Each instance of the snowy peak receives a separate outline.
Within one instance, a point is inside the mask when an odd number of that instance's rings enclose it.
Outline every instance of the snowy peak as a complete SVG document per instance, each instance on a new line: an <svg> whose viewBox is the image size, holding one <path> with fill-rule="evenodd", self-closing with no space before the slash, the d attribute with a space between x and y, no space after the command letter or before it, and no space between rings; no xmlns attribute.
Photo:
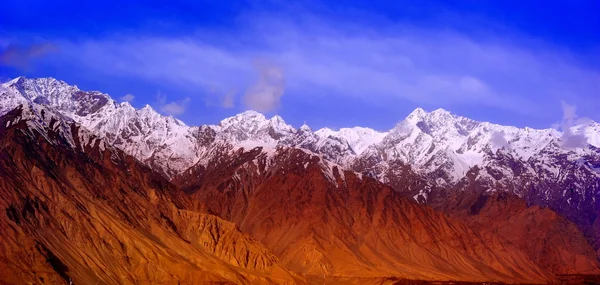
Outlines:
<svg viewBox="0 0 600 285"><path fill-rule="evenodd" d="M122 149L129 154L154 167L168 176L188 168L198 160L197 154L199 150L191 129L182 122L172 117L162 116L149 106L137 110L128 103L117 103L109 95L96 91L82 91L76 86L51 78L28 79L24 77L20 77L3 84L0 93L1 104L0 109L0 115L20 105L27 104L47 107L74 121L98 136L104 138L106 142Z"/></svg>
<svg viewBox="0 0 600 285"><path fill-rule="evenodd" d="M382 141L384 137L389 133L385 132L379 132L370 128L358 127L352 128L341 128L339 131L335 131L328 128L323 128L314 133L323 139L330 138L335 138L339 140L344 140L348 142L352 149L354 153L359 154L363 153L367 148L378 143Z"/></svg>
<svg viewBox="0 0 600 285"><path fill-rule="evenodd" d="M48 143L55 145L63 145L86 152L94 150L102 152L106 149L115 150L111 146L106 144L104 140L96 136L85 128L81 128L72 120L55 111L51 108L37 104L29 104L25 103L18 106L0 118L0 131L4 131L13 128L18 128L21 132L26 134L31 137L40 136L45 139Z"/></svg>
<svg viewBox="0 0 600 285"><path fill-rule="evenodd" d="M424 109L420 108L416 108L415 110L408 115L405 119L405 121L412 122L416 123L424 119L427 115L428 114Z"/></svg>
<svg viewBox="0 0 600 285"><path fill-rule="evenodd" d="M226 128L227 127L231 125L239 124L243 122L254 122L261 123L266 121L267 120L264 115L258 112L252 110L248 110L238 114L232 117L224 119L220 122L219 126Z"/></svg>
<svg viewBox="0 0 600 285"><path fill-rule="evenodd" d="M149 104L138 110L126 102L117 103L108 95L95 91L82 91L76 86L51 78L32 79L19 77L2 84L0 91L0 115L22 104L47 106L78 123L106 141L170 176L175 175L200 161L208 144L218 140L237 146L288 146L306 149L342 165L369 158L373 161L380 163L379 169L386 171L390 162L399 161L422 173L445 173L448 183L458 180L473 166L481 166L485 159L500 149L506 149L514 156L525 161L532 157L551 153L572 153L582 155L588 152L587 148L581 148L576 151L561 148L562 132L553 129L539 130L506 126L476 121L453 114L441 108L430 112L417 108L389 132L381 132L368 128L358 127L335 130L324 128L315 132L306 124L297 129L288 124L278 115L268 118L258 112L249 110L223 120L217 126L190 127L174 117L160 115ZM591 145L600 146L600 123L589 122L584 126L571 126L572 134L585 136Z"/></svg>
<svg viewBox="0 0 600 285"><path fill-rule="evenodd" d="M86 116L96 112L108 104L114 104L114 101L107 95L96 91L88 92L81 91L77 86L68 84L63 81L60 81L53 78L43 78L31 79L23 77L18 77L4 84L3 87L13 92L13 95L20 96L27 101L52 107L57 109L71 116Z"/></svg>
<svg viewBox="0 0 600 285"><path fill-rule="evenodd" d="M20 84L27 78L23 76L19 76L9 81L2 83L2 87L7 88L10 86L15 85L16 85Z"/></svg>
<svg viewBox="0 0 600 285"><path fill-rule="evenodd" d="M476 127L481 123L467 118L455 115L444 109L437 109L431 112L427 112L420 108L416 108L404 121L401 121L396 127L404 130L408 126L417 126L423 133L435 133L454 132L465 133L470 131Z"/></svg>
<svg viewBox="0 0 600 285"><path fill-rule="evenodd" d="M419 108L410 114L407 118L396 125L382 141L374 146L377 151L369 151L366 155L371 156L378 153L392 160L398 160L410 164L422 173L445 173L449 175L445 182L452 183L463 177L469 169L477 165L481 166L487 154L505 148L511 150L515 156L525 160L541 152L551 143L558 144L561 138L561 133L553 129L538 130L529 128L519 128L475 121L468 118L455 115L443 109L427 112ZM574 133L585 132L589 142L594 143L594 131L587 131L591 128L579 129L574 127ZM563 149L562 152L568 152L568 149Z"/></svg>
<svg viewBox="0 0 600 285"><path fill-rule="evenodd" d="M282 138L291 135L297 131L290 125L286 124L284 120L279 116L275 116L269 119L268 119L262 114L255 111L249 110L226 119L222 120L216 128L220 133L222 138L226 140L230 140L233 143L238 143L246 141L254 141L264 143L270 145L274 145Z"/></svg>
<svg viewBox="0 0 600 285"><path fill-rule="evenodd" d="M76 86L72 85L72 86L62 81L57 80L53 78L43 78L31 79L21 76L3 84L3 87L12 89L16 91L26 98L32 100L42 97L51 101L63 99L67 99L75 92L80 91Z"/></svg>
<svg viewBox="0 0 600 285"><path fill-rule="evenodd" d="M299 131L304 132L312 132L312 130L305 122L299 129Z"/></svg>

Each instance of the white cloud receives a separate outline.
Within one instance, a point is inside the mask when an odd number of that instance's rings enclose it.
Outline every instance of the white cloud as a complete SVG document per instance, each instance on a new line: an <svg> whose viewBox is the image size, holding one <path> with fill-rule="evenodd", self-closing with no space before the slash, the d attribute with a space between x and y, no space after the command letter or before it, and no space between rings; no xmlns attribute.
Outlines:
<svg viewBox="0 0 600 285"><path fill-rule="evenodd" d="M243 98L242 99L246 107L261 112L270 112L276 110L280 104L280 100L284 93L285 85L285 77L283 71L278 67L266 61L260 61L255 63L255 66L259 76L256 82L248 88Z"/></svg>
<svg viewBox="0 0 600 285"><path fill-rule="evenodd" d="M577 118L576 110L576 106L572 105L569 104L564 101L561 101L561 106L563 113L563 121L567 122L572 125L573 123Z"/></svg>
<svg viewBox="0 0 600 285"><path fill-rule="evenodd" d="M583 122L588 120L586 119L579 119L576 113L576 106L568 104L564 101L561 101L561 105L563 112L562 129L563 133L561 137L561 144L563 148L568 149L584 148L587 147L587 138L585 134L586 125L583 125L575 134L571 128L578 123Z"/></svg>
<svg viewBox="0 0 600 285"><path fill-rule="evenodd" d="M167 101L166 95L165 95L158 91L157 96L157 100L158 110L163 113L167 115L176 116L181 115L185 112L187 107L191 100L189 97L187 97L181 100L173 101Z"/></svg>
<svg viewBox="0 0 600 285"><path fill-rule="evenodd" d="M121 97L120 98L121 101L128 102L132 102L135 98L135 96L131 94L127 94Z"/></svg>
<svg viewBox="0 0 600 285"><path fill-rule="evenodd" d="M497 132L497 131L492 133L491 140L492 145L497 148L509 147L509 144L505 137L505 135L504 131Z"/></svg>

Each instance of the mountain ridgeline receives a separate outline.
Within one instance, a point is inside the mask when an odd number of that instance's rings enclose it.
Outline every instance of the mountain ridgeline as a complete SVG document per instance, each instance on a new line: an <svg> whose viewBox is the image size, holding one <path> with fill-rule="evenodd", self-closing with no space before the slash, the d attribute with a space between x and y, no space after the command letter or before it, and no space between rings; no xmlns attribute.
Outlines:
<svg viewBox="0 0 600 285"><path fill-rule="evenodd" d="M362 127L312 130L307 124L295 129L278 116L270 118L249 110L214 125L189 126L172 117L160 115L149 106L137 109L98 91L85 91L54 78L18 78L2 84L0 99L0 223L4 231L0 238L0 284L64 284L71 280L76 284L324 284L402 284L408 280L486 282L540 284L557 283L562 275L600 275L600 123L572 126L570 132L586 135L588 146L571 149L562 144L563 133L553 129L539 130L497 125L457 116L441 109L430 112L418 109L385 133Z"/></svg>

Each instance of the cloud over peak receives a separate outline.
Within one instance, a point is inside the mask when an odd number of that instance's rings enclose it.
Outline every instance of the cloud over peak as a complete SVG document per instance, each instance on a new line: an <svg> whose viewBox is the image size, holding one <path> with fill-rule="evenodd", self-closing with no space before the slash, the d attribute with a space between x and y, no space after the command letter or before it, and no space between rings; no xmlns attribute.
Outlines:
<svg viewBox="0 0 600 285"><path fill-rule="evenodd" d="M247 108L260 112L271 112L276 110L280 105L280 100L284 93L285 85L285 77L282 69L269 62L263 60L261 61L255 61L254 65L258 74L258 78L256 82L247 89L242 99Z"/></svg>
<svg viewBox="0 0 600 285"><path fill-rule="evenodd" d="M576 112L576 106L568 104L564 101L561 101L561 105L563 112L563 120L562 118L561 126L563 133L561 137L561 144L563 148L567 149L586 148L588 140L585 134L586 125L587 119L583 118L584 119L579 118ZM584 124L576 133L571 128L577 124Z"/></svg>
<svg viewBox="0 0 600 285"><path fill-rule="evenodd" d="M135 96L131 94L127 94L121 97L120 98L121 101L126 102L132 102L135 98Z"/></svg>
<svg viewBox="0 0 600 285"><path fill-rule="evenodd" d="M160 92L158 92L156 97L157 101L156 103L159 111L167 115L174 116L178 116L184 114L191 100L189 97L180 100L172 101L168 101L166 96Z"/></svg>

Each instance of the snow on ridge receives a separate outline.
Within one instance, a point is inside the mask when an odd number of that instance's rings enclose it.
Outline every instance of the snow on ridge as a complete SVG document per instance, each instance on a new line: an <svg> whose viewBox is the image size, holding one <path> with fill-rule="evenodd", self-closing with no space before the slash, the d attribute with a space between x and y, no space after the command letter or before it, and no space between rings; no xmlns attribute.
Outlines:
<svg viewBox="0 0 600 285"><path fill-rule="evenodd" d="M342 128L337 131L327 128L322 128L315 132L316 135L322 139L326 139L329 137L333 137L343 139L347 141L355 153L359 155L365 151L369 147L378 143L382 141L384 137L389 133L387 132L379 132L373 129L362 127L354 127L352 128Z"/></svg>
<svg viewBox="0 0 600 285"><path fill-rule="evenodd" d="M281 145L308 149L341 165L348 166L353 161L374 155L388 159L398 159L413 166L419 172L429 172L440 169L451 174L451 180L459 179L471 167L484 164L487 157L501 149L507 149L517 157L526 161L544 151L567 152L554 147L563 133L553 129L518 128L477 121L455 115L443 109L438 109L430 112L417 108L388 132L380 132L369 128L357 127L335 130L323 128L314 132L306 124L297 129L286 123L279 115L268 118L256 111L246 111L221 121L218 125L206 126L216 133L216 139L227 141L237 146L246 148L262 146L266 149L273 149ZM179 174L199 161L207 147L200 142L210 139L197 137L198 127L191 127L176 118L161 115L148 105L137 110L127 102L118 103L106 94L95 91L90 92L82 91L76 86L51 78L28 79L22 76L2 84L0 91L0 115L23 103L47 105L80 124L108 142L143 161L150 161L168 176ZM584 127L572 126L574 132L584 131L591 145L600 147L600 123L590 123ZM583 155L587 150L576 150L575 156Z"/></svg>

